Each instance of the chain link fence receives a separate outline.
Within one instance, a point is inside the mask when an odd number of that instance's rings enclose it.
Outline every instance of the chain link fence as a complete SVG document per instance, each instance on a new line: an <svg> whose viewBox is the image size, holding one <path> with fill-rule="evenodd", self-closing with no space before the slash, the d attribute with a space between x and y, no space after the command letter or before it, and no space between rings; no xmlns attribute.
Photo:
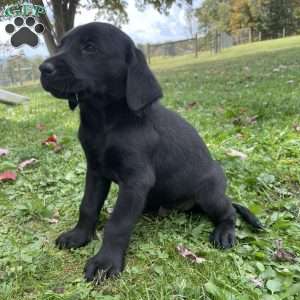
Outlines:
<svg viewBox="0 0 300 300"><path fill-rule="evenodd" d="M2 52L0 48L0 87L21 86L30 82L34 82L39 80L39 73L38 66L42 59L43 58L37 58L30 60L24 56L24 52L17 55L8 55L4 51L2 46Z"/></svg>
<svg viewBox="0 0 300 300"><path fill-rule="evenodd" d="M151 59L155 57L171 57L183 55L194 54L196 58L202 52L209 51L214 54L216 54L222 51L222 49L229 48L237 45L265 40L262 33L249 28L245 28L230 34L223 32L219 32L217 31L208 33L204 36L198 37L200 36L196 34L194 38L190 39L180 40L157 44L148 44L140 47L144 53L147 58L149 64L151 63ZM284 28L281 32L278 33L278 38L287 36Z"/></svg>

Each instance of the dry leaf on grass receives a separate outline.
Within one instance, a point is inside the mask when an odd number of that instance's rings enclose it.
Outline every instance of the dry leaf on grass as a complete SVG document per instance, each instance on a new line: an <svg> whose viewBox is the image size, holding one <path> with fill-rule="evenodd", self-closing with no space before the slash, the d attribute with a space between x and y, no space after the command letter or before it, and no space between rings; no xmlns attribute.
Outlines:
<svg viewBox="0 0 300 300"><path fill-rule="evenodd" d="M257 120L259 116L257 115L253 115L255 116L239 116L233 119L232 122L234 125L239 126L243 126L256 124Z"/></svg>
<svg viewBox="0 0 300 300"><path fill-rule="evenodd" d="M178 245L176 248L179 253L182 257L187 258L193 262L200 264L206 261L206 259L202 257L200 257L196 255L191 251L182 245Z"/></svg>
<svg viewBox="0 0 300 300"><path fill-rule="evenodd" d="M50 218L52 219L47 219L48 223L51 224L58 224L59 222L59 220L55 218Z"/></svg>
<svg viewBox="0 0 300 300"><path fill-rule="evenodd" d="M54 135L49 136L46 140L42 142L42 145L50 146L53 150L56 153L60 152L63 148L58 142L57 136L53 134Z"/></svg>
<svg viewBox="0 0 300 300"><path fill-rule="evenodd" d="M57 224L59 223L59 219L60 215L58 209L54 209L54 211L52 217L53 218L47 219L48 223L53 224Z"/></svg>
<svg viewBox="0 0 300 300"><path fill-rule="evenodd" d="M21 171L28 166L32 165L37 163L37 160L34 158L30 159L29 159L22 162L18 165L18 170Z"/></svg>
<svg viewBox="0 0 300 300"><path fill-rule="evenodd" d="M226 152L227 155L231 157L241 158L239 159L243 160L246 160L248 156L244 153L241 152L234 149L227 149Z"/></svg>
<svg viewBox="0 0 300 300"><path fill-rule="evenodd" d="M63 294L65 291L64 287L55 287L54 289L53 287L53 291L57 294Z"/></svg>
<svg viewBox="0 0 300 300"><path fill-rule="evenodd" d="M60 144L56 144L53 150L56 154L57 153L60 152L63 148Z"/></svg>
<svg viewBox="0 0 300 300"><path fill-rule="evenodd" d="M9 152L9 150L2 148L0 148L0 156L4 156L8 154Z"/></svg>
<svg viewBox="0 0 300 300"><path fill-rule="evenodd" d="M41 131L47 128L46 127L44 124L40 123L39 122L36 126L37 129Z"/></svg>
<svg viewBox="0 0 300 300"><path fill-rule="evenodd" d="M0 174L0 182L3 181L15 181L17 176L15 172L9 171L7 171Z"/></svg>
<svg viewBox="0 0 300 300"><path fill-rule="evenodd" d="M294 124L293 127L296 132L300 133L300 125L298 124Z"/></svg>
<svg viewBox="0 0 300 300"><path fill-rule="evenodd" d="M261 279L253 276L253 277L250 278L250 282L257 288L263 288L264 286L264 281Z"/></svg>
<svg viewBox="0 0 300 300"><path fill-rule="evenodd" d="M54 135L50 135L47 139L42 142L43 145L56 144L57 144L57 136L53 134Z"/></svg>
<svg viewBox="0 0 300 300"><path fill-rule="evenodd" d="M273 256L274 259L278 261L285 262L295 262L296 258L296 255L293 253L283 248L283 244L282 240L276 240L276 250Z"/></svg>
<svg viewBox="0 0 300 300"><path fill-rule="evenodd" d="M189 101L186 105L188 109L192 109L198 106L200 104L198 102L194 101L190 102Z"/></svg>
<svg viewBox="0 0 300 300"><path fill-rule="evenodd" d="M245 120L247 124L255 124L257 121L258 116L256 115L252 116L247 116Z"/></svg>

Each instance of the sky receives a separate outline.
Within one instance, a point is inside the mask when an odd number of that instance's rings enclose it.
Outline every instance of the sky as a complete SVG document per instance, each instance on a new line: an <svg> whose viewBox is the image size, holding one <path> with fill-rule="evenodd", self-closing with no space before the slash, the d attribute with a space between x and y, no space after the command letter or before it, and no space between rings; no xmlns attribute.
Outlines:
<svg viewBox="0 0 300 300"><path fill-rule="evenodd" d="M157 43L166 41L184 39L190 37L185 20L185 16L184 9L174 5L170 10L168 15L161 14L153 8L149 6L142 12L136 8L134 0L128 0L128 5L127 10L129 19L129 23L122 26L122 30L126 32L137 43ZM39 55L47 56L47 51L45 46L42 42L40 45L34 48L27 46L23 46L15 50L11 48L11 55L17 52L21 49L25 51L26 55L30 56ZM86 11L86 10L81 13L76 15L75 22L75 26L81 25L95 20L96 11L92 10ZM0 21L0 42L10 41L10 35L6 33L4 29L8 22ZM200 0L198 0L194 6L199 6ZM102 21L104 20L98 19L96 21Z"/></svg>

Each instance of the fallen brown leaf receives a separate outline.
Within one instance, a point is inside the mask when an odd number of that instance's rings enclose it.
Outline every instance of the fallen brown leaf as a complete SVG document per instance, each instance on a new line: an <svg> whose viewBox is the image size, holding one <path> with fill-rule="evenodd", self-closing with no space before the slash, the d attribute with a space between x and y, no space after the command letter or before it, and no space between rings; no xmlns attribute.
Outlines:
<svg viewBox="0 0 300 300"><path fill-rule="evenodd" d="M52 217L53 218L47 219L50 224L57 224L59 223L59 219L60 215L58 209L54 209L54 211Z"/></svg>
<svg viewBox="0 0 300 300"><path fill-rule="evenodd" d="M47 139L42 142L42 144L46 145L51 144L57 144L57 136L53 134L54 135L50 135Z"/></svg>
<svg viewBox="0 0 300 300"><path fill-rule="evenodd" d="M264 281L261 279L253 276L253 277L250 278L250 282L253 283L256 288L263 288L264 286Z"/></svg>
<svg viewBox="0 0 300 300"><path fill-rule="evenodd" d="M15 172L10 171L6 171L0 174L0 181L15 181L17 176Z"/></svg>
<svg viewBox="0 0 300 300"><path fill-rule="evenodd" d="M206 261L206 259L202 257L200 257L196 255L191 251L182 245L178 245L176 248L179 253L182 257L187 258L193 262L200 264Z"/></svg>
<svg viewBox="0 0 300 300"><path fill-rule="evenodd" d="M246 160L248 156L244 153L241 152L234 149L227 149L225 153L229 156L232 157L240 158L242 160Z"/></svg>
<svg viewBox="0 0 300 300"><path fill-rule="evenodd" d="M65 290L64 287L56 287L52 289L54 290L53 291L58 294L63 294Z"/></svg>
<svg viewBox="0 0 300 300"><path fill-rule="evenodd" d="M53 151L56 153L60 152L63 148L60 144L56 144L54 147Z"/></svg>
<svg viewBox="0 0 300 300"><path fill-rule="evenodd" d="M283 248L283 244L282 240L276 240L276 249L274 254L273 257L275 260L283 262L295 262L296 258L296 255L293 253Z"/></svg>
<svg viewBox="0 0 300 300"><path fill-rule="evenodd" d="M241 126L243 123L242 118L241 117L237 117L233 119L232 122L233 124L237 126Z"/></svg>
<svg viewBox="0 0 300 300"><path fill-rule="evenodd" d="M196 107L200 104L198 102L194 101L187 103L187 105L186 105L188 109L191 109Z"/></svg>
<svg viewBox="0 0 300 300"><path fill-rule="evenodd" d="M22 162L18 165L18 170L22 171L25 167L32 165L37 163L37 160L35 158L31 158L33 159L26 160Z"/></svg>
<svg viewBox="0 0 300 300"><path fill-rule="evenodd" d="M9 150L1 148L0 149L0 156L4 156L8 154L9 152Z"/></svg>
<svg viewBox="0 0 300 300"><path fill-rule="evenodd" d="M256 115L252 116L248 117L248 115L245 120L247 124L255 124L257 121L258 116Z"/></svg>
<svg viewBox="0 0 300 300"><path fill-rule="evenodd" d="M47 128L46 127L44 124L40 123L39 122L36 126L37 129L41 131Z"/></svg>
<svg viewBox="0 0 300 300"><path fill-rule="evenodd" d="M63 148L58 142L57 136L53 134L54 135L49 136L47 139L42 142L42 145L44 145L48 146L56 153L60 152Z"/></svg>
<svg viewBox="0 0 300 300"><path fill-rule="evenodd" d="M296 132L300 133L300 125L298 124L294 124L293 127Z"/></svg>
<svg viewBox="0 0 300 300"><path fill-rule="evenodd" d="M232 122L234 125L239 126L243 126L255 124L257 121L258 116L256 115L252 116L239 116L233 119Z"/></svg>
<svg viewBox="0 0 300 300"><path fill-rule="evenodd" d="M59 222L59 220L55 218L50 218L52 219L47 219L49 224L58 224Z"/></svg>

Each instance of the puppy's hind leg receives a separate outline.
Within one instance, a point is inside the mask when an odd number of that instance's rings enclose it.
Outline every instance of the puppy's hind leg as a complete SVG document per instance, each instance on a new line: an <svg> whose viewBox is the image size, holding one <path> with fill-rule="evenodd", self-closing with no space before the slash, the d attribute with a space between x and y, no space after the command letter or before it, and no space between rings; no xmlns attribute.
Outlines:
<svg viewBox="0 0 300 300"><path fill-rule="evenodd" d="M222 172L217 172L213 175L206 179L201 188L198 195L199 195L196 200L196 205L199 205L200 209L212 220L215 225L215 230L211 233L210 240L213 245L219 248L225 249L233 247L235 243L235 232L236 212L229 198L225 196L226 182L224 176Z"/></svg>

